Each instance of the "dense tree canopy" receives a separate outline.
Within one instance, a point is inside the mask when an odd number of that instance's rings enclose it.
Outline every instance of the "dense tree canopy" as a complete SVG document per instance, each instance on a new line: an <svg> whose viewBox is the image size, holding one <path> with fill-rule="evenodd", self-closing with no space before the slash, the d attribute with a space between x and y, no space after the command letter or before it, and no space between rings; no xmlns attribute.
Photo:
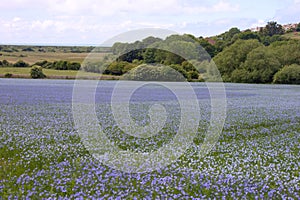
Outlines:
<svg viewBox="0 0 300 200"><path fill-rule="evenodd" d="M115 62L106 64L105 62L100 65L91 65L84 68L89 71L102 72L104 68L104 73L116 75L121 75L131 71L136 67L142 64L161 64L169 66L179 72L189 80L193 79L202 80L213 80L221 74L224 81L235 82L260 83L269 83L274 82L279 83L283 83L282 78L286 72L295 71L293 65L292 69L283 66L290 66L294 64L300 65L300 40L295 40L282 36L285 32L283 26L273 21L271 21L257 33L250 30L241 31L237 28L232 28L224 33L210 38L196 37L190 34L178 35L172 35L163 40L155 37L149 37L133 43L115 43L112 48L112 52L117 57ZM140 69L134 73L146 72L153 73L154 68L147 66L144 70ZM219 70L217 72L211 60L212 58ZM294 30L300 30L299 25ZM160 67L157 67L158 71L162 71ZM275 73L277 78L275 82ZM292 81L293 83L298 81Z"/></svg>
<svg viewBox="0 0 300 200"><path fill-rule="evenodd" d="M279 71L275 74L274 79L274 83L289 84L300 84L300 65L294 64L284 67Z"/></svg>
<svg viewBox="0 0 300 200"><path fill-rule="evenodd" d="M250 52L247 56L247 57L246 61L242 64L241 63L240 69L246 70L248 73L245 78L247 83L268 83L272 82L273 78L273 75L280 69L281 65L277 58L276 57L272 52L268 51L267 47L262 46L255 49ZM232 80L235 80L234 74L233 73Z"/></svg>
<svg viewBox="0 0 300 200"><path fill-rule="evenodd" d="M285 33L284 29L283 29L282 25L281 25L274 21L270 21L272 22L268 22L266 26L263 28L262 28L260 32L264 35L266 36L281 35Z"/></svg>
<svg viewBox="0 0 300 200"><path fill-rule="evenodd" d="M241 63L245 62L246 59L248 54L249 53L254 49L258 47L263 46L258 40L254 40L253 39L249 40L238 40L232 45L226 48L213 59L219 69L220 73L222 74L225 81L230 81L231 74L234 70L238 69L241 64Z"/></svg>

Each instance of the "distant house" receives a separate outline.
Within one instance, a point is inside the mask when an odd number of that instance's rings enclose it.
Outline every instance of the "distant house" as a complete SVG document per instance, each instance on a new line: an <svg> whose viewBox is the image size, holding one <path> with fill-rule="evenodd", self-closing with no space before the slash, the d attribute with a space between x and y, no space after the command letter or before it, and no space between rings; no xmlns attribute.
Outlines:
<svg viewBox="0 0 300 200"><path fill-rule="evenodd" d="M216 41L211 38L205 38L206 41L212 45L215 45Z"/></svg>
<svg viewBox="0 0 300 200"><path fill-rule="evenodd" d="M296 29L298 24L297 23L295 24L289 24L283 25L283 27L285 31L289 30L293 30Z"/></svg>
<svg viewBox="0 0 300 200"><path fill-rule="evenodd" d="M296 28L298 24L296 23L294 24L290 24L282 25L283 29L286 31L296 29ZM255 27L250 29L252 32L259 32L260 30L261 29L265 27Z"/></svg>
<svg viewBox="0 0 300 200"><path fill-rule="evenodd" d="M262 27L257 27L249 29L253 32L257 32L260 31L261 28L264 28Z"/></svg>

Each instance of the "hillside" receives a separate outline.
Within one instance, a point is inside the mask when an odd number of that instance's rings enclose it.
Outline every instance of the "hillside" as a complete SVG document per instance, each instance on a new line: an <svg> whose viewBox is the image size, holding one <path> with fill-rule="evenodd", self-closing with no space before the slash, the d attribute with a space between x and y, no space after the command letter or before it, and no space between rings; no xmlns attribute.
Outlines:
<svg viewBox="0 0 300 200"><path fill-rule="evenodd" d="M0 45L0 67L6 67L7 71L9 67L29 67L33 65L38 65L45 69L58 70L79 70L80 66L84 71L89 72L114 76L121 76L129 72L132 73L128 77L135 79L134 73L138 73L139 80L143 77L147 77L147 80L156 80L160 77L165 77L159 79L170 81L175 81L174 76L163 75L159 73L166 73L165 69L159 67L160 72L154 71L159 68L147 67L147 70L132 70L143 64L156 64L169 66L181 74L186 79L190 81L213 81L220 71L223 81L230 82L261 83L289 83L298 84L300 80L300 24L288 25L281 25L276 22L270 22L264 27L262 27L257 30L249 30L242 31L237 28L233 28L219 35L207 38L193 36L189 34L179 35L172 35L163 40L159 38L149 37L133 43L116 43L111 47L105 47L98 49L94 60L89 60L81 65L95 47L81 47L71 46L67 47L49 46L28 46ZM219 72L212 68L212 59L217 66ZM167 49L174 50L180 54L172 53ZM156 77L149 77L149 74L155 74ZM14 73L13 68L11 72L5 71L8 73Z"/></svg>

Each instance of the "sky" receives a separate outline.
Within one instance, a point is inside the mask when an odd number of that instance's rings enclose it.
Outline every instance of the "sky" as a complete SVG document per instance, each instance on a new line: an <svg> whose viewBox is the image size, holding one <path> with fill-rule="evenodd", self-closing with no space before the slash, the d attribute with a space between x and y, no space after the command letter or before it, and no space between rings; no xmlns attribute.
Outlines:
<svg viewBox="0 0 300 200"><path fill-rule="evenodd" d="M124 32L146 28L157 28L170 30L180 34L186 33L204 37L216 35L224 32L233 27L237 27L242 30L259 26L263 26L269 21L276 21L281 24L294 23L300 22L300 0L253 0L251 1L227 0L121 0L9 0L0 0L0 44L26 44L55 45L99 45L113 37Z"/></svg>

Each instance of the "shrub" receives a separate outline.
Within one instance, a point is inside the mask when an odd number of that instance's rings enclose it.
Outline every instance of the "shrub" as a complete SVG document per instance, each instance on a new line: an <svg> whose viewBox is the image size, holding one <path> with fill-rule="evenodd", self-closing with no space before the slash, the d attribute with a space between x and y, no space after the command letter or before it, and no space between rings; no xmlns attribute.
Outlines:
<svg viewBox="0 0 300 200"><path fill-rule="evenodd" d="M20 60L18 61L14 64L13 63L13 67L27 67L30 65L22 60Z"/></svg>
<svg viewBox="0 0 300 200"><path fill-rule="evenodd" d="M12 74L10 73L5 73L4 77L7 78L11 78L12 76Z"/></svg>
<svg viewBox="0 0 300 200"><path fill-rule="evenodd" d="M7 60L3 60L2 63L3 68L4 67L11 66L11 62L10 64Z"/></svg>
<svg viewBox="0 0 300 200"><path fill-rule="evenodd" d="M199 74L195 71L189 71L188 74L190 79L198 79L199 78Z"/></svg>
<svg viewBox="0 0 300 200"><path fill-rule="evenodd" d="M123 79L127 80L146 81L186 81L185 77L182 74L171 67L163 66L165 65L159 65L143 64L139 66L130 71L123 76Z"/></svg>
<svg viewBox="0 0 300 200"><path fill-rule="evenodd" d="M28 47L21 50L24 51L33 52L34 50L32 48Z"/></svg>
<svg viewBox="0 0 300 200"><path fill-rule="evenodd" d="M42 70L42 67L40 66L35 65L31 68L30 73L31 78L37 79L40 78L44 78L46 77Z"/></svg>
<svg viewBox="0 0 300 200"><path fill-rule="evenodd" d="M284 67L274 75L274 79L273 80L274 83L287 84L300 84L300 65L294 64L287 66Z"/></svg>

